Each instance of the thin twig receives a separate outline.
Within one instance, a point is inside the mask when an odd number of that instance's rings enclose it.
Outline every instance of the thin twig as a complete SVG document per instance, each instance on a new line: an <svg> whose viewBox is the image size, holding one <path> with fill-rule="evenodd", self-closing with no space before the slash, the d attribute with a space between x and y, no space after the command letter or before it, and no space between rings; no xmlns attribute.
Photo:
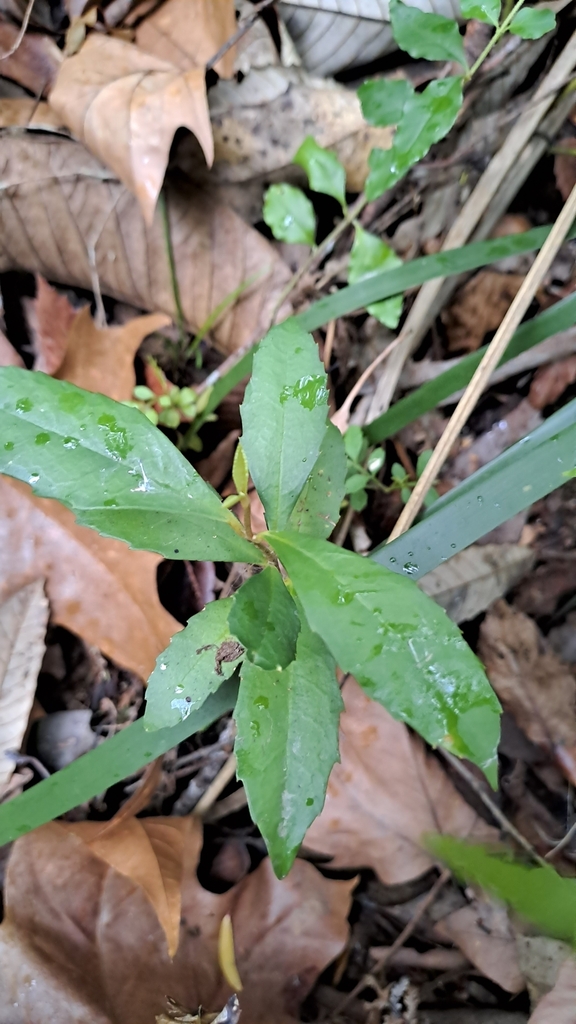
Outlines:
<svg viewBox="0 0 576 1024"><path fill-rule="evenodd" d="M236 756L233 752L229 757L212 782L203 794L193 809L192 814L196 817L203 817L211 808L225 788L235 775L237 766Z"/></svg>
<svg viewBox="0 0 576 1024"><path fill-rule="evenodd" d="M12 47L6 52L0 55L0 61L11 57L18 49L22 43L28 27L32 12L35 0L28 0L28 2L20 30Z"/></svg>
<svg viewBox="0 0 576 1024"><path fill-rule="evenodd" d="M351 406L364 385L377 367L397 348L401 341L401 334L380 352L362 374L351 390L343 404L332 417L332 421L343 434L347 428L350 416Z"/></svg>
<svg viewBox="0 0 576 1024"><path fill-rule="evenodd" d="M375 958L375 962L372 968L372 973L382 969L405 943L411 935L424 915L433 903L441 890L451 876L450 869L444 869L416 910L414 914L391 946L386 948L382 954ZM340 1014L348 1005L366 986L365 978L363 977L338 1005L334 1011L334 1016Z"/></svg>
<svg viewBox="0 0 576 1024"><path fill-rule="evenodd" d="M575 185L543 246L529 271L452 416L424 471L418 481L390 536L391 541L409 528L419 511L426 495L448 457L454 443L470 416L506 349L513 334L519 325L559 250L576 216L576 189Z"/></svg>
<svg viewBox="0 0 576 1024"><path fill-rule="evenodd" d="M186 344L185 318L182 306L171 233L166 192L163 188L159 196L158 204L163 225L166 248L169 268L169 272L176 314L176 319L179 335L181 347Z"/></svg>
<svg viewBox="0 0 576 1024"><path fill-rule="evenodd" d="M258 18L261 11L273 4L274 0L260 0L251 13L244 21L240 22L235 33L230 37L210 59L205 66L206 71L212 69L221 59L244 35L250 28Z"/></svg>
<svg viewBox="0 0 576 1024"><path fill-rule="evenodd" d="M336 546L343 546L350 528L354 514L353 506L349 505L340 523L334 542Z"/></svg>
<svg viewBox="0 0 576 1024"><path fill-rule="evenodd" d="M576 834L576 820L568 831L560 841L546 854L544 860L549 861L552 859L568 845Z"/></svg>
<svg viewBox="0 0 576 1024"><path fill-rule="evenodd" d="M336 322L333 318L327 325L323 351L323 362L325 370L328 371L330 365L335 335Z"/></svg>
<svg viewBox="0 0 576 1024"><path fill-rule="evenodd" d="M525 838L508 819L494 801L486 792L482 784L459 759L439 746L438 751L448 762L452 767L465 781L486 806L503 831L509 834L528 855L537 863L542 866L546 866L546 861L539 855Z"/></svg>

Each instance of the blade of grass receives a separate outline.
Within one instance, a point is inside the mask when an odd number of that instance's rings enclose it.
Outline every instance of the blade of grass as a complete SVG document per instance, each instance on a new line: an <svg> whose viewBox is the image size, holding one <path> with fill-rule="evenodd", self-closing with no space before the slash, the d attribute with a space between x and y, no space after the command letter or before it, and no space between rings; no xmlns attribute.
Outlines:
<svg viewBox="0 0 576 1024"><path fill-rule="evenodd" d="M459 363L397 402L385 413L364 427L369 443L378 443L393 435L420 416L433 409L442 401L465 387L470 381L488 346L484 346L477 351L462 358ZM521 325L515 333L499 365L505 363L555 334L576 325L576 293L563 300L531 320Z"/></svg>
<svg viewBox="0 0 576 1024"><path fill-rule="evenodd" d="M205 729L234 706L237 693L237 681L232 678L227 681L184 721L175 726L151 732L144 731L143 718L129 726L65 768L35 785L19 796L0 806L0 846L61 815L135 773L145 765L179 744L192 734Z"/></svg>
<svg viewBox="0 0 576 1024"><path fill-rule="evenodd" d="M566 476L576 465L576 398L547 419L540 427L439 499L421 521L395 540L378 546L370 556L386 567L417 579L471 544L495 528L566 482Z"/></svg>

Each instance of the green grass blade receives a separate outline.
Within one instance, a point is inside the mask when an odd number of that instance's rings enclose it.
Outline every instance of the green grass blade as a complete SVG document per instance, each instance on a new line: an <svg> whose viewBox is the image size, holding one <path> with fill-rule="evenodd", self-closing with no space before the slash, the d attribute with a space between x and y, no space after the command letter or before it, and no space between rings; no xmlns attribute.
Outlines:
<svg viewBox="0 0 576 1024"><path fill-rule="evenodd" d="M567 473L576 466L576 398L547 419L541 426L438 500L420 522L390 544L382 544L372 552L371 557L388 568L416 579L433 569L565 482Z"/></svg>
<svg viewBox="0 0 576 1024"><path fill-rule="evenodd" d="M377 443L395 434L418 417L433 409L442 401L467 386L488 347L484 346L477 351L461 359L457 366L450 368L433 380L428 382L397 402L384 414L366 426L365 432L370 443ZM514 335L499 365L507 362L553 335L571 327L576 323L576 293L563 300L531 320L521 325Z"/></svg>
<svg viewBox="0 0 576 1024"><path fill-rule="evenodd" d="M0 807L0 846L59 816L136 772L147 763L179 744L192 734L206 728L235 705L238 684L235 678L226 682L183 722L175 726L151 732L145 732L142 718L61 770Z"/></svg>
<svg viewBox="0 0 576 1024"><path fill-rule="evenodd" d="M383 272L363 281L345 288L312 304L309 309L295 318L299 325L307 331L315 330L332 319L352 313L371 304L420 285L436 277L449 276L476 269L512 255L517 255L540 248L550 231L549 225L522 233L470 244L453 250L413 260L396 269ZM255 345L229 370L214 382L213 389L207 408L207 412L213 412L226 395L242 380L251 373ZM212 383L208 377L207 384Z"/></svg>

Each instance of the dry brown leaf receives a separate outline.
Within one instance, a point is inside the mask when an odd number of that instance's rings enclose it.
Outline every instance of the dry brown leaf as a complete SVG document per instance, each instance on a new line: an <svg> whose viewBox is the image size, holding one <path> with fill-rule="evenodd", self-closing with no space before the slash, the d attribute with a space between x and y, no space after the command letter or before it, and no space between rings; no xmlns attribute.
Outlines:
<svg viewBox="0 0 576 1024"><path fill-rule="evenodd" d="M503 274L489 269L478 273L458 291L455 299L441 317L448 335L448 348L450 352L460 351L469 352L477 350L482 344L487 333L497 329L514 298L524 279L521 274Z"/></svg>
<svg viewBox="0 0 576 1024"><path fill-rule="evenodd" d="M93 530L77 525L71 512L54 500L35 498L25 484L2 477L0 483L0 601L41 575L45 577L53 620L102 650L107 656L146 679L152 670L157 656L167 645L172 634L182 628L161 605L157 595L156 572L161 557L148 552L132 550L122 542L102 537Z"/></svg>
<svg viewBox="0 0 576 1024"><path fill-rule="evenodd" d="M0 272L13 269L41 272L45 277L68 286L92 289L96 272L102 292L139 308L176 314L162 219L157 212L153 225L147 228L133 196L79 144L62 137L32 134L4 139L0 153L0 171L5 185L0 195ZM268 241L227 208L214 202L210 195L196 189L191 193L173 191L168 193L170 228L184 315L193 332L199 329L213 309L250 277L255 281L226 312L210 334L218 349L226 354L264 335L279 294L291 276L289 270Z"/></svg>
<svg viewBox="0 0 576 1024"><path fill-rule="evenodd" d="M565 201L576 182L576 146L574 137L567 137L557 141L556 148L568 150L563 153L557 153L554 159L554 174L557 187Z"/></svg>
<svg viewBox="0 0 576 1024"><path fill-rule="evenodd" d="M496 837L495 830L485 824L458 793L436 759L428 754L422 741L365 694L355 681L349 679L343 690L346 709L340 720L340 745L341 763L334 766L330 777L324 810L308 831L305 841L307 847L332 856L331 867L371 867L386 884L395 884L415 878L430 868L434 861L422 847L422 835L435 831L482 842Z"/></svg>
<svg viewBox="0 0 576 1024"><path fill-rule="evenodd" d="M45 649L44 639L48 620L49 609L44 590L44 581L40 579L33 582L10 596L0 607L0 792L14 772L15 763L5 752L19 750L25 733L35 694L37 679Z"/></svg>
<svg viewBox="0 0 576 1024"><path fill-rule="evenodd" d="M566 960L560 969L557 982L552 990L542 999L529 1019L528 1024L575 1024L576 1020L576 960L572 958Z"/></svg>
<svg viewBox="0 0 576 1024"><path fill-rule="evenodd" d="M198 140L209 165L213 159L213 142L207 103L203 68L193 68L184 73L172 65L118 38L93 33L86 41L79 53L64 60L48 101L64 122L98 159L102 160L137 197L147 223L151 224L163 180L174 135L178 128L187 127Z"/></svg>
<svg viewBox="0 0 576 1024"><path fill-rule="evenodd" d="M501 597L525 575L534 563L535 555L531 549L517 544L489 544L470 546L422 577L418 586L444 608L449 616L457 623L470 620L490 606L497 598Z"/></svg>
<svg viewBox="0 0 576 1024"><path fill-rule="evenodd" d="M128 818L110 829L99 822L85 821L64 826L84 842L99 857L116 871L126 876L142 888L154 909L159 922L165 934L169 956L173 958L178 945L180 928L181 902L185 848L190 839L193 826L191 816L181 818L173 817Z"/></svg>
<svg viewBox="0 0 576 1024"><path fill-rule="evenodd" d="M570 671L547 646L535 623L526 615L512 608L504 601L498 601L481 624L478 653L484 663L489 678L505 709L512 714L518 725L533 743L549 749L554 745L563 745L567 748L576 746L576 681Z"/></svg>
<svg viewBox="0 0 576 1024"><path fill-rule="evenodd" d="M167 326L171 322L168 316L160 314L137 317L120 326L101 328L92 319L89 307L85 307L75 317L66 340L66 352L56 375L58 379L65 380L85 389L107 395L117 401L125 401L131 399L136 380L134 368L134 357L144 338L155 331Z"/></svg>
<svg viewBox="0 0 576 1024"><path fill-rule="evenodd" d="M23 98L0 98L0 128L17 127L22 127L46 130L57 130L63 127L60 119L53 109L44 101L38 102L34 99L22 97Z"/></svg>
<svg viewBox="0 0 576 1024"><path fill-rule="evenodd" d="M69 331L78 313L77 309L72 306L67 296L60 293L45 280L38 272L36 278L36 298L24 300L25 313L34 351L34 369L50 375L54 375L62 363L66 350Z"/></svg>
<svg viewBox="0 0 576 1024"><path fill-rule="evenodd" d="M195 67L203 69L206 64L236 31L235 6L233 0L167 0L159 8L143 21L136 32L136 41L139 47L185 71ZM214 67L221 77L230 78L234 73L235 51L232 47ZM192 32L186 27L194 25Z"/></svg>
<svg viewBox="0 0 576 1024"><path fill-rule="evenodd" d="M531 405L542 411L546 406L553 404L576 379L576 356L572 356L541 368L537 371L531 385L528 397Z"/></svg>
<svg viewBox="0 0 576 1024"><path fill-rule="evenodd" d="M480 971L508 992L517 993L525 989L525 980L519 966L514 931L510 923L505 907L499 904L476 900L470 904L450 913L436 924L435 931L440 941L452 941Z"/></svg>
<svg viewBox="0 0 576 1024"><path fill-rule="evenodd" d="M18 353L11 344L2 331L0 331L0 366L14 366L23 367L24 365L23 361Z"/></svg>
<svg viewBox="0 0 576 1024"><path fill-rule="evenodd" d="M217 942L220 923L226 913L232 916L237 964L244 986L240 999L245 1024L274 1021L280 1024L291 1020L320 972L341 952L347 940L350 892L354 882L327 881L309 864L298 860L286 880L277 881L266 858L254 872L221 896L201 888L195 873L202 842L200 826L193 818L186 827L192 830L185 844L180 944L173 963L169 959L164 936L149 899L131 876L110 866L74 833L79 829L54 822L17 841L7 870L5 919L0 930L0 1024L110 1024L150 1024L163 1009L166 994L190 1009L220 1010L230 993L218 967ZM175 828L173 819L153 819L163 828Z"/></svg>
<svg viewBox="0 0 576 1024"><path fill-rule="evenodd" d="M49 36L28 31L15 52L9 57L4 58L1 63L2 75L17 82L37 97L44 95L48 92L57 74L62 61L62 54L56 44ZM0 53L6 53L16 42L19 32L19 27L0 18Z"/></svg>

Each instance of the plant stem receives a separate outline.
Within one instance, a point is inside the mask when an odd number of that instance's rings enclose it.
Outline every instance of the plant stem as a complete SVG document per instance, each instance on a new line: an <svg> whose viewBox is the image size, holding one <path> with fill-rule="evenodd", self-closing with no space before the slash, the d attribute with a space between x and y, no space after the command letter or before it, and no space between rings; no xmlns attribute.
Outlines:
<svg viewBox="0 0 576 1024"><path fill-rule="evenodd" d="M182 307L171 236L167 200L165 191L163 188L160 194L158 203L163 226L168 260L169 270L175 308L176 314L176 321L178 329L180 344L183 351L186 341L185 319Z"/></svg>
<svg viewBox="0 0 576 1024"><path fill-rule="evenodd" d="M296 286L313 265L328 252L334 243L344 231L358 216L367 203L367 199L364 193L360 193L356 200L347 210L344 216L320 244L314 248L305 262L295 273L281 293L273 310L270 322L270 328L274 325L278 313L281 307Z"/></svg>
<svg viewBox="0 0 576 1024"><path fill-rule="evenodd" d="M518 0L507 15L496 29L492 37L485 48L464 77L464 83L469 82L470 80L477 71L491 51L508 29L516 13L524 5L524 0Z"/></svg>

